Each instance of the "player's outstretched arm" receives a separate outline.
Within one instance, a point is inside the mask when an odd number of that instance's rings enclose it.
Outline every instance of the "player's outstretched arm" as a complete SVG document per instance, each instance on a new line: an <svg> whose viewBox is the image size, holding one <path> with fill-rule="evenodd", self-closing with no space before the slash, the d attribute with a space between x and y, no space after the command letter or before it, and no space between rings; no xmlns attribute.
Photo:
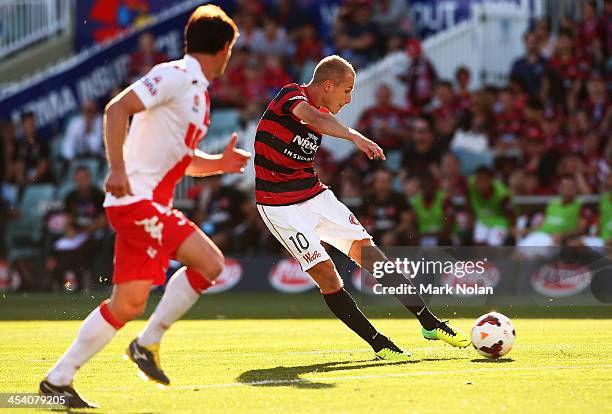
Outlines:
<svg viewBox="0 0 612 414"><path fill-rule="evenodd" d="M144 105L136 93L128 89L126 89L109 102L105 108L104 125L104 138L106 149L106 154L109 165L109 173L105 181L105 190L116 197L121 197L132 194L125 168L125 164L123 156L123 145L127 134L128 120L130 116L145 109Z"/></svg>
<svg viewBox="0 0 612 414"><path fill-rule="evenodd" d="M308 124L315 126L315 129L324 134L327 135L351 141L360 151L364 152L369 159L373 159L377 158L385 160L386 158L382 149L374 142L364 136L359 132L346 126L339 121L331 114L327 112L321 112L305 102L301 102L293 108L293 114L300 119Z"/></svg>
<svg viewBox="0 0 612 414"><path fill-rule="evenodd" d="M201 177L226 173L243 173L247 161L251 158L251 154L247 151L235 147L237 140L237 134L233 133L228 144L222 154L211 155L197 149L195 151L195 156L186 170L186 174L192 176Z"/></svg>

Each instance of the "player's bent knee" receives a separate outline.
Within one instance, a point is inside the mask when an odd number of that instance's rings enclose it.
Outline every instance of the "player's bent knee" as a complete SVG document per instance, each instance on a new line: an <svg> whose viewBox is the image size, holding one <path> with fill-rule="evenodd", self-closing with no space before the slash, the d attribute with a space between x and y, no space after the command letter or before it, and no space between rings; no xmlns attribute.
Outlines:
<svg viewBox="0 0 612 414"><path fill-rule="evenodd" d="M339 291L343 287L343 283L334 266L332 260L327 260L317 264L307 271L309 274L317 284L322 293L326 294Z"/></svg>
<svg viewBox="0 0 612 414"><path fill-rule="evenodd" d="M361 264L362 260L362 247L368 247L375 246L371 238L365 238L367 239L356 240L353 242L349 251L349 256L357 263Z"/></svg>
<svg viewBox="0 0 612 414"><path fill-rule="evenodd" d="M146 301L134 299L132 300L119 302L115 301L111 301L109 306L113 317L122 323L126 323L131 321L139 317L143 313L146 306Z"/></svg>

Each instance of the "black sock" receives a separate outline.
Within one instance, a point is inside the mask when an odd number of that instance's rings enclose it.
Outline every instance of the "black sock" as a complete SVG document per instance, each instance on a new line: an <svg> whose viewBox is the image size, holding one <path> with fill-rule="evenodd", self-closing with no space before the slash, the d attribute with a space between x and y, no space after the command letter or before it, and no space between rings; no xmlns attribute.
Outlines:
<svg viewBox="0 0 612 414"><path fill-rule="evenodd" d="M419 321L425 330L432 330L437 326L438 320L431 312L428 308L423 299L418 293L413 294L395 295L395 296ZM414 286L410 278L400 274L394 273L392 274L386 274L377 280L385 287L396 287L406 283ZM377 252L384 261L390 261L380 249L376 247ZM372 273L373 273L373 269L365 269Z"/></svg>
<svg viewBox="0 0 612 414"><path fill-rule="evenodd" d="M359 309L350 294L343 288L340 291L328 294L323 294L323 298L333 314L358 335L372 346L375 352L380 351L384 346L386 337L379 333Z"/></svg>

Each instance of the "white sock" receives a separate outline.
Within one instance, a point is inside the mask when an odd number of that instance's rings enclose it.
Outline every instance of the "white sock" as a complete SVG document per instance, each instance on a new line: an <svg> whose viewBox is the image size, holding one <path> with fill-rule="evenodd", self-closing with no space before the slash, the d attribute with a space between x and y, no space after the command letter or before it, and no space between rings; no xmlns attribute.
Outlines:
<svg viewBox="0 0 612 414"><path fill-rule="evenodd" d="M99 307L91 312L84 321L75 340L66 352L51 369L47 374L47 379L53 384L59 386L65 386L71 383L78 369L97 353L102 350L113 337L117 331L112 325L110 325L102 315Z"/></svg>
<svg viewBox="0 0 612 414"><path fill-rule="evenodd" d="M201 295L193 289L186 276L186 267L181 267L171 278L166 287L164 295L158 304L154 312L149 319L145 328L141 333L137 341L139 345L144 346L160 342L162 337L165 332L173 323L179 319L193 306Z"/></svg>

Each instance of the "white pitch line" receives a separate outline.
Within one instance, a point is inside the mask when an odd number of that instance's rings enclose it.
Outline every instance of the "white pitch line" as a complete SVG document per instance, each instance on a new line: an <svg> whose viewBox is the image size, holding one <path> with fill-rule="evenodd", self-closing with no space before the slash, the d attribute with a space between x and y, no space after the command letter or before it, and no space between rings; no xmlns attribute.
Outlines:
<svg viewBox="0 0 612 414"><path fill-rule="evenodd" d="M282 380L266 380L246 382L216 383L218 384L199 384L167 387L171 390L180 390L222 388L249 386L271 385L276 384L287 384L317 382L352 381L368 379L395 378L399 378L417 376L429 376L455 374L462 374L492 372L525 371L572 370L595 369L599 370L604 369L612 369L612 364L605 364L603 365L567 366L518 367L506 367L484 368L444 371L419 371L403 373L393 373L373 375L358 375L331 377L302 377L294 379ZM121 387L96 389L104 392L109 391L124 390L125 386Z"/></svg>

